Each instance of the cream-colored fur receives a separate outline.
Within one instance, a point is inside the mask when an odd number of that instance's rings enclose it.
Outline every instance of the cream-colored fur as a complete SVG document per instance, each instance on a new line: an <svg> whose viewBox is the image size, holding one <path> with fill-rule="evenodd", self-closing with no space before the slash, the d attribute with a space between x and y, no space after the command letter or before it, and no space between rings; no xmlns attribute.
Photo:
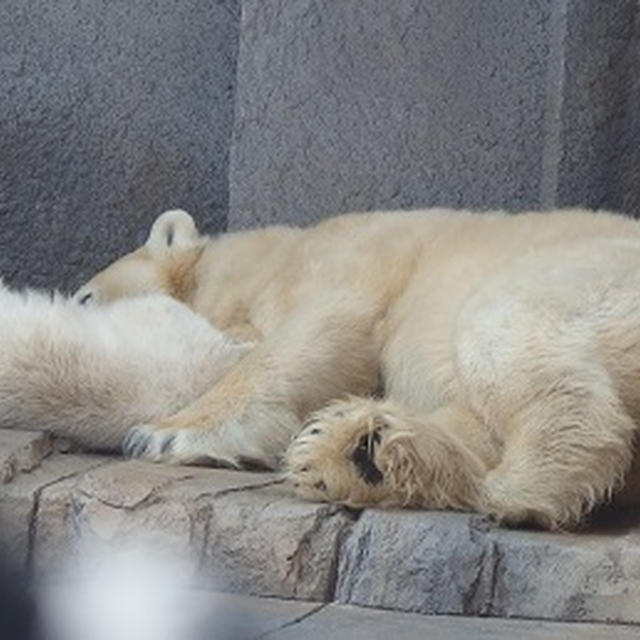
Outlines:
<svg viewBox="0 0 640 640"><path fill-rule="evenodd" d="M300 496L355 505L376 504L475 509L512 523L533 519L548 527L572 526L619 487L633 460L633 443L640 414L640 225L624 217L578 210L514 215L499 213L475 214L436 209L427 211L343 215L305 230L278 227L206 238L197 235L191 219L183 212L170 212L157 219L146 245L100 273L76 294L79 300L105 301L160 290L180 299L220 329L259 340L257 346L197 401L174 415L133 428L124 445L128 452L155 460L186 462L207 457L238 465L249 459L275 468L286 450L287 471ZM348 396L357 396L324 409L328 402ZM370 399L382 387L383 400Z"/></svg>
<svg viewBox="0 0 640 640"><path fill-rule="evenodd" d="M105 308L82 308L74 301L41 293L11 291L0 284L0 428L47 429L60 436L72 439L85 448L118 450L126 432L137 423L158 419L185 406L212 385L252 348L249 343L234 343L183 305L162 294L121 301Z"/></svg>

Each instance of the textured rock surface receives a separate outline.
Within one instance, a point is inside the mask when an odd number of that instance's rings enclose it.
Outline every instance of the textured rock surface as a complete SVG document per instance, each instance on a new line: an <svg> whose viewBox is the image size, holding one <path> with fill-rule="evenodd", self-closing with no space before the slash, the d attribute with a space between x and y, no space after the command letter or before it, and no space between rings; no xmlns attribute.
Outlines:
<svg viewBox="0 0 640 640"><path fill-rule="evenodd" d="M341 509L329 506L297 502L281 487L271 487L239 494L229 494L214 502L206 549L207 566L210 573L218 578L224 587L235 592L319 600L330 600L333 596L335 573L340 540L351 523L351 518Z"/></svg>
<svg viewBox="0 0 640 640"><path fill-rule="evenodd" d="M10 483L0 487L0 548L11 555L13 560L30 564L33 559L36 531L41 540L48 528L61 528L60 522L68 514L59 512L50 512L46 518L40 518L41 527L37 528L38 520L40 516L40 500L42 492L48 487L55 485L101 464L105 464L107 460L94 456L84 456L80 455L68 456L51 455L31 472L18 475ZM50 553L59 552L46 540L46 546Z"/></svg>
<svg viewBox="0 0 640 640"><path fill-rule="evenodd" d="M0 485L11 481L17 473L30 471L38 466L45 457L52 452L52 440L48 434L37 431L20 431L0 429Z"/></svg>
<svg viewBox="0 0 640 640"><path fill-rule="evenodd" d="M343 545L340 561L336 596L338 600L363 605L426 613L475 614L487 614L491 603L493 567L493 547L486 534L487 525L478 518L452 513L428 514L417 512L382 512L373 510L364 512Z"/></svg>
<svg viewBox="0 0 640 640"><path fill-rule="evenodd" d="M0 489L1 544L40 576L52 575L96 550L152 543L192 562L191 580L200 587L255 595L352 604L418 613L518 617L573 621L640 622L640 522L630 513L625 520L615 512L583 534L560 534L496 528L477 516L468 514L366 510L357 514L333 506L297 502L276 475L187 467L174 467L103 457L52 453L30 472L21 473Z"/></svg>
<svg viewBox="0 0 640 640"><path fill-rule="evenodd" d="M56 569L59 560L66 562L76 551L103 545L147 542L162 546L181 556L200 559L195 581L208 587L219 586L226 590L254 594L324 600L332 596L338 540L352 520L339 509L320 505L296 503L279 485L275 476L218 470L163 466L139 462L111 464L46 488L41 494L35 522L34 567L42 574Z"/></svg>
<svg viewBox="0 0 640 640"><path fill-rule="evenodd" d="M640 623L640 528L637 523L627 529L596 533L562 534L496 529L478 517L461 514L364 511L342 546L336 592L339 601L369 606L433 613L542 618L562 620L610 620Z"/></svg>
<svg viewBox="0 0 640 640"><path fill-rule="evenodd" d="M232 117L239 0L196 1L144 0L125 2L61 0L54 5L40 1L6 0L0 6L0 221L0 273L16 284L28 283L41 286L74 285L124 251L135 247L159 211L179 205L197 212L209 230L224 228L227 205L227 170Z"/></svg>
<svg viewBox="0 0 640 640"><path fill-rule="evenodd" d="M608 534L553 535L541 533L492 531L490 539L495 546L494 591L490 613L499 616L531 617L566 620L613 620L640 623L640 526L629 530Z"/></svg>
<svg viewBox="0 0 640 640"><path fill-rule="evenodd" d="M50 486L42 492L36 517L34 564L39 573L50 572L59 568L58 563L61 559L66 562L73 553L110 544L120 545L129 542L145 542L164 547L177 554L196 557L201 556L206 534L208 515L207 505L200 504L203 497L268 481L263 477L256 478L251 474L229 474L222 471L157 465L133 461L129 462L115 461L109 464ZM185 496L179 488L183 482L194 490ZM197 487L190 482L195 476L201 481Z"/></svg>

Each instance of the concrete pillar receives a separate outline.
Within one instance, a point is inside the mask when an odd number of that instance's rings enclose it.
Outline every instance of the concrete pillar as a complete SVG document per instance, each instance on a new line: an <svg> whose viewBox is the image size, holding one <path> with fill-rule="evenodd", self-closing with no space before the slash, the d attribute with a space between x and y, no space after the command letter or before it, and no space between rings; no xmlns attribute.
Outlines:
<svg viewBox="0 0 640 640"><path fill-rule="evenodd" d="M640 151L639 3L635 0L482 0L340 0L244 0L240 38L236 106L230 179L230 227L240 228L257 223L285 222L306 223L341 211L444 206L518 210L582 204L640 213L640 189L636 189Z"/></svg>

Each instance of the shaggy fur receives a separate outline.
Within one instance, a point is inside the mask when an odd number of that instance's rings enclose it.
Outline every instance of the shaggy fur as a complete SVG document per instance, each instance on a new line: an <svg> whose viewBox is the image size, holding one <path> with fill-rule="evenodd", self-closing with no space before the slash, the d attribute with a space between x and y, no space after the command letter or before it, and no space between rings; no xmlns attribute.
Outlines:
<svg viewBox="0 0 640 640"><path fill-rule="evenodd" d="M157 419L180 409L210 387L248 351L250 344L234 343L186 307L166 296L157 295L122 301L105 308L79 306L76 301L34 292L12 292L0 284L0 428L41 428L73 440L85 448L111 450L119 449L126 432L137 423Z"/></svg>
<svg viewBox="0 0 640 640"><path fill-rule="evenodd" d="M159 290L180 299L220 329L257 338L257 346L193 404L168 417L139 424L128 434L126 450L152 460L187 462L207 457L238 465L250 460L275 468L285 455L289 475L300 496L355 505L377 504L477 510L508 522L532 520L551 528L573 526L620 487L634 459L633 446L640 410L640 224L612 214L571 211L511 215L434 210L408 213L346 214L305 230L279 227L208 238L197 235L192 219L182 211L167 212L156 221L146 245L103 271L78 292L78 298L104 302ZM352 399L322 407L351 393ZM382 386L384 399L370 399ZM310 416L308 426L289 444Z"/></svg>

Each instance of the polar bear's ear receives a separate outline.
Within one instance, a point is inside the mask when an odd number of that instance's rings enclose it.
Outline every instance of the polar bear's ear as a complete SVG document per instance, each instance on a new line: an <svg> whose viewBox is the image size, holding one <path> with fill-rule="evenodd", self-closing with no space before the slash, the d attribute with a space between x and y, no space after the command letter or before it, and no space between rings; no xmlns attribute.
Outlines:
<svg viewBox="0 0 640 640"><path fill-rule="evenodd" d="M171 210L163 213L156 219L152 226L145 246L154 252L161 251L170 251L176 249L185 249L198 245L200 240L200 236L193 219L185 210Z"/></svg>

